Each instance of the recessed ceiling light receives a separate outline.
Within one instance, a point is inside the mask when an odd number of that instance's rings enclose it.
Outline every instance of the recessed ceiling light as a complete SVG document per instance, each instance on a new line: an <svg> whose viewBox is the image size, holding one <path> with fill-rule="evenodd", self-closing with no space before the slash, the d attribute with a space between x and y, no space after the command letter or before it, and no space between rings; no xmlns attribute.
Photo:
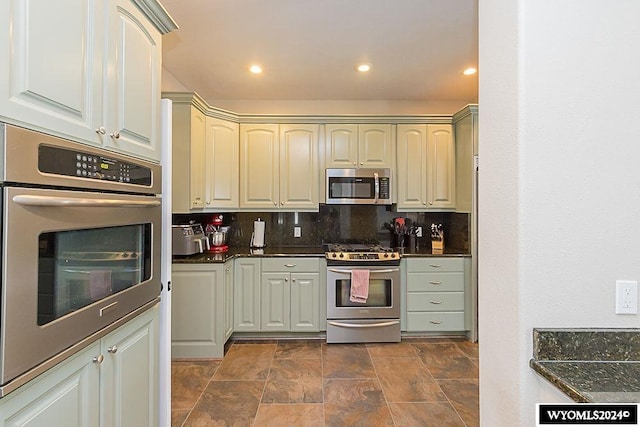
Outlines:
<svg viewBox="0 0 640 427"><path fill-rule="evenodd" d="M477 71L477 69L472 67L465 69L463 72L464 75L472 75L476 73Z"/></svg>
<svg viewBox="0 0 640 427"><path fill-rule="evenodd" d="M251 65L249 69L251 73L255 74L259 74L263 71L261 66L257 65Z"/></svg>
<svg viewBox="0 0 640 427"><path fill-rule="evenodd" d="M356 67L356 69L357 71L362 72L367 72L370 70L371 66L368 64L361 64Z"/></svg>

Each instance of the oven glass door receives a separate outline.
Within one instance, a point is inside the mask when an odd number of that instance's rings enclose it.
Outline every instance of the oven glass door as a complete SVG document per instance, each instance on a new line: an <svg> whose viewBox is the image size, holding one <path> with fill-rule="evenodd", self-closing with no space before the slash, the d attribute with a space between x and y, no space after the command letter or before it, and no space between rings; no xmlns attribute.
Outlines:
<svg viewBox="0 0 640 427"><path fill-rule="evenodd" d="M129 225L86 229L43 232L38 237L38 289L37 324L42 326L70 313L151 279L151 250L152 236L150 223Z"/></svg>
<svg viewBox="0 0 640 427"><path fill-rule="evenodd" d="M375 179L372 177L328 177L328 198L337 200L344 199L367 199L371 200L375 199Z"/></svg>
<svg viewBox="0 0 640 427"><path fill-rule="evenodd" d="M68 352L82 341L158 298L160 293L160 258L162 209L160 197L5 186L3 190L2 263L0 326L0 385L4 385L20 376L19 382L60 352Z"/></svg>
<svg viewBox="0 0 640 427"><path fill-rule="evenodd" d="M398 266L376 267L367 267L370 275L367 300L363 303L350 302L351 288L351 267L337 266L330 266L327 270L327 315L328 319L383 318L400 318L400 275Z"/></svg>

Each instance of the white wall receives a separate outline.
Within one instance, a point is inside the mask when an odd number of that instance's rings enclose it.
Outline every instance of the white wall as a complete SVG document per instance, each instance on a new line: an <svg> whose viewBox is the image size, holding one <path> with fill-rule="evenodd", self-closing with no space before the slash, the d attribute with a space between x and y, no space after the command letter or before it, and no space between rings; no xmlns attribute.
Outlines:
<svg viewBox="0 0 640 427"><path fill-rule="evenodd" d="M616 279L640 280L640 136L636 131L640 108L640 80L636 73L640 66L640 2L633 0L484 0L479 3L479 49L480 53L479 120L480 172L479 215L480 414L482 426L534 426L535 404L542 396L538 380L527 364L532 354L532 328L537 327L640 327L639 315L614 315L614 285Z"/></svg>

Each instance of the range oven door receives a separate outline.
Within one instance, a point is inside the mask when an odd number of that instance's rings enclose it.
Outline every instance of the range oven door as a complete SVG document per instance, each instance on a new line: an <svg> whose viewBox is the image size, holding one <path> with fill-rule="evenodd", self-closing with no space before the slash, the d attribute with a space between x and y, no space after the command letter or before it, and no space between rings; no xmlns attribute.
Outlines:
<svg viewBox="0 0 640 427"><path fill-rule="evenodd" d="M115 323L158 298L160 291L161 202L159 197L18 187L3 187L2 262L0 344L0 368L2 395L37 375L54 356L70 351L82 341Z"/></svg>
<svg viewBox="0 0 640 427"><path fill-rule="evenodd" d="M400 273L399 266L372 266L362 267L340 266L327 266L327 319L400 319ZM356 268L369 269L369 282L368 297L366 303L350 302L351 284L351 271Z"/></svg>

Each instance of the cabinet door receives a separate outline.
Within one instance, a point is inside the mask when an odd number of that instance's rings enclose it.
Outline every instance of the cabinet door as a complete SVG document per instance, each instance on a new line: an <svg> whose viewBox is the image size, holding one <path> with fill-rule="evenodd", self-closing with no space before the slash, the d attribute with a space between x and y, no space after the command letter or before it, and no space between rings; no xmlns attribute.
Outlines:
<svg viewBox="0 0 640 427"><path fill-rule="evenodd" d="M119 426L156 427L158 422L158 324L159 306L154 307L102 339L101 353L105 356L101 366L101 391L100 398L101 426Z"/></svg>
<svg viewBox="0 0 640 427"><path fill-rule="evenodd" d="M130 0L110 0L108 19L107 45L108 65L104 70L107 90L107 103L104 120L107 134L103 135L105 147L116 151L156 161L160 160L159 138L160 132L161 34L136 7Z"/></svg>
<svg viewBox="0 0 640 427"><path fill-rule="evenodd" d="M356 168L358 155L358 125L327 124L325 128L326 129L325 158L325 164L326 168Z"/></svg>
<svg viewBox="0 0 640 427"><path fill-rule="evenodd" d="M260 300L261 296L260 281L260 275L261 267L259 259L238 258L234 262L234 331L245 332L249 332L260 331L260 325L261 321L260 312Z"/></svg>
<svg viewBox="0 0 640 427"><path fill-rule="evenodd" d="M276 273L263 273L261 287L261 331L288 331L290 327L290 274L286 272L278 272Z"/></svg>
<svg viewBox="0 0 640 427"><path fill-rule="evenodd" d="M103 23L101 19L103 8L103 0L63 0L59 1L41 0L5 0L0 3L0 61L3 67L2 82L0 86L0 116L12 122L71 139L79 139L87 143L100 144L100 138L96 132L102 121Z"/></svg>
<svg viewBox="0 0 640 427"><path fill-rule="evenodd" d="M318 209L319 176L318 171L318 160L317 156L319 125L280 125L280 208L301 210L308 209Z"/></svg>
<svg viewBox="0 0 640 427"><path fill-rule="evenodd" d="M189 189L191 205L191 209L202 209L205 205L205 146L206 124L206 119L203 113L197 109L192 107L191 109L190 130L190 185ZM183 140L173 142L177 144L187 142ZM177 187L174 191L181 191Z"/></svg>
<svg viewBox="0 0 640 427"><path fill-rule="evenodd" d="M224 291L225 283L224 266L220 264L173 264L172 269L172 310L171 323L172 335L171 339L172 351L172 358L218 358L223 356L224 344Z"/></svg>
<svg viewBox="0 0 640 427"><path fill-rule="evenodd" d="M429 208L447 209L451 209L455 208L455 149L452 134L452 129L451 125L427 125L428 135L427 133L428 156L427 171L428 169L427 184L427 199Z"/></svg>
<svg viewBox="0 0 640 427"><path fill-rule="evenodd" d="M224 297L224 339L225 343L229 339L233 332L233 308L234 294L233 296L234 288L234 265L232 260L224 264L224 280L225 284Z"/></svg>
<svg viewBox="0 0 640 427"><path fill-rule="evenodd" d="M417 210L426 209L427 179L427 125L397 125L397 203L398 209Z"/></svg>
<svg viewBox="0 0 640 427"><path fill-rule="evenodd" d="M259 208L273 209L278 207L279 195L279 160L278 125L241 125L240 130L241 137L240 146L240 208L252 209Z"/></svg>
<svg viewBox="0 0 640 427"><path fill-rule="evenodd" d="M321 304L320 299L320 273L291 273L291 316L291 331L298 332L316 332L320 330L319 321L320 319L319 312Z"/></svg>
<svg viewBox="0 0 640 427"><path fill-rule="evenodd" d="M392 125L364 125L362 124L358 126L358 166L366 168L392 168L394 156L393 148L392 129Z"/></svg>
<svg viewBox="0 0 640 427"><path fill-rule="evenodd" d="M45 427L81 427L98 425L100 408L99 409L100 366L92 360L100 354L100 343L96 342L30 382L26 385L0 399L0 426Z"/></svg>
<svg viewBox="0 0 640 427"><path fill-rule="evenodd" d="M205 183L206 191L205 208L239 208L239 124L215 118L206 117L205 153L203 157L205 161Z"/></svg>

